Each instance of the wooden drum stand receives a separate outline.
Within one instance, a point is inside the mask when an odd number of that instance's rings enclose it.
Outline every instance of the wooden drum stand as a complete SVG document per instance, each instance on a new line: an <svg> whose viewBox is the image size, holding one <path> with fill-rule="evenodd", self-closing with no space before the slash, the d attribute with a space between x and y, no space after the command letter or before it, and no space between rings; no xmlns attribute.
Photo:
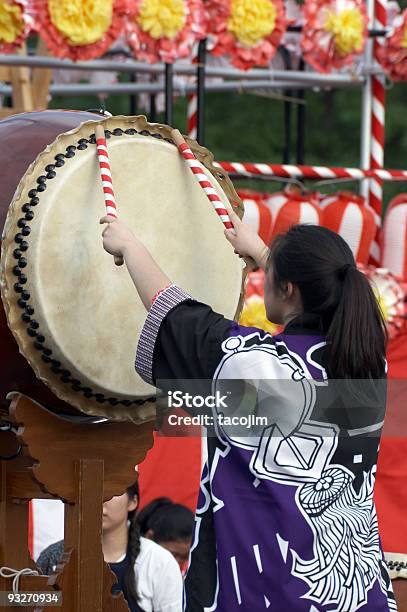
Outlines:
<svg viewBox="0 0 407 612"><path fill-rule="evenodd" d="M113 496L120 495L136 480L135 465L142 461L153 444L154 421L139 425L127 422L108 422L97 424L79 424L64 420L47 411L26 396L13 394L8 416L0 418L0 423L8 421L17 432L0 430L0 456L13 458L0 461L0 567L6 566L18 570L25 568L37 569L28 552L28 500L35 498L58 498L65 502L65 550L63 558L52 576L21 576L18 591L62 591L62 606L43 607L38 604L23 608L31 611L52 610L64 612L128 612L128 607L122 594L113 596L110 589L116 580L108 565L104 562L102 550L102 503ZM12 591L12 578L0 578L0 591ZM12 608L0 606L0 610L7 612Z"/></svg>

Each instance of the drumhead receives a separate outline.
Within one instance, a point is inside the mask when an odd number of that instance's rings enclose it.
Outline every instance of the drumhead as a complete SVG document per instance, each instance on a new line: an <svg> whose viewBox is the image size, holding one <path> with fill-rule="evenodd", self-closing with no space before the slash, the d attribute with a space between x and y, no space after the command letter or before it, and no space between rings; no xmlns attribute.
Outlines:
<svg viewBox="0 0 407 612"><path fill-rule="evenodd" d="M143 400L153 397L156 391L140 379L134 368L135 349L146 313L125 267L116 267L113 258L103 250L99 220L105 213L94 135L95 122L90 121L61 136L36 158L19 184L6 220L2 253L2 295L9 324L22 352L37 374L57 396L86 413L121 419L141 420L152 416ZM234 318L238 313L242 289L242 264L224 238L222 225L202 190L171 140L169 127L147 123L143 117L115 117L104 122L119 216L134 230L172 281L228 318ZM212 165L213 158L208 151L190 142L226 207L230 207L228 196L235 202L240 202L227 176Z"/></svg>

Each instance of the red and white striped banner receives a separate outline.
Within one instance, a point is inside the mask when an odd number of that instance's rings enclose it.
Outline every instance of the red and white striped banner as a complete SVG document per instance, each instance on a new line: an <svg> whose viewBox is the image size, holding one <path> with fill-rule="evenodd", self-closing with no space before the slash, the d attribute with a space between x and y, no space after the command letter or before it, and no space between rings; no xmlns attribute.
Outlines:
<svg viewBox="0 0 407 612"><path fill-rule="evenodd" d="M233 225L231 221L227 210L224 205L224 204L206 175L201 164L195 157L188 145L184 143L178 144L178 147L180 152L200 185L211 203L226 229L233 229Z"/></svg>
<svg viewBox="0 0 407 612"><path fill-rule="evenodd" d="M292 165L282 165L262 163L226 162L215 163L215 165L224 169L230 174L235 174L245 176L270 176L290 178L329 179L351 179L360 180L366 178L375 178L382 181L407 181L407 170L391 170L385 169L365 170L354 168L331 167Z"/></svg>
<svg viewBox="0 0 407 612"><path fill-rule="evenodd" d="M372 131L371 140L370 169L375 170L383 168L384 162L385 132L385 81L383 76L372 76L372 109L371 129ZM371 263L377 266L380 260L379 234L381 223L383 192L382 182L379 177L375 176L369 183L369 204L376 214L376 219L378 219L376 236L371 249ZM375 0L375 17L373 25L375 29L384 30L387 24L387 0ZM380 46L384 44L384 39L376 37L374 43L374 58L377 58L377 53Z"/></svg>
<svg viewBox="0 0 407 612"><path fill-rule="evenodd" d="M118 217L117 210L117 206L114 193L107 147L105 137L99 136L96 141L97 152L103 189L107 215L117 218Z"/></svg>

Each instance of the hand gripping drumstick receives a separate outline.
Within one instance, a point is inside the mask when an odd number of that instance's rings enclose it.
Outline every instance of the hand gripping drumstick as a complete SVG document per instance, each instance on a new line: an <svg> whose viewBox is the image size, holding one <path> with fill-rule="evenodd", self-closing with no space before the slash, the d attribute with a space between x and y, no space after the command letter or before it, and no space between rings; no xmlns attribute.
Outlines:
<svg viewBox="0 0 407 612"><path fill-rule="evenodd" d="M117 207L114 193L111 173L107 147L103 125L98 124L95 130L96 142L98 158L103 189L106 208L106 214L111 217L118 218ZM114 256L115 265L120 266L125 262L121 256Z"/></svg>
<svg viewBox="0 0 407 612"><path fill-rule="evenodd" d="M190 168L196 179L204 191L226 229L234 230L234 227L230 219L228 212L213 186L204 172L200 163L195 157L179 130L175 129L171 131L172 139L177 146L181 154ZM244 258L244 260L248 266L255 268L256 264L252 258Z"/></svg>

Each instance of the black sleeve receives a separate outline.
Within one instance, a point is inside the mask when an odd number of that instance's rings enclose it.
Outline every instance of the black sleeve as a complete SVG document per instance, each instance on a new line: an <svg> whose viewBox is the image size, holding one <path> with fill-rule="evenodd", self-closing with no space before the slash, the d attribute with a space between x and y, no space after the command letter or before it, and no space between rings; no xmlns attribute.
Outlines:
<svg viewBox="0 0 407 612"><path fill-rule="evenodd" d="M233 322L216 313L207 305L197 302L187 293L174 284L163 291L153 303L141 332L137 348L135 367L142 380L159 387L159 380L211 379L221 358L221 344L229 335Z"/></svg>
<svg viewBox="0 0 407 612"><path fill-rule="evenodd" d="M228 337L231 327L231 321L214 312L209 306L190 300L183 302L168 313L161 325L155 346L153 357L153 383L162 379L212 379L217 366L221 359L221 344Z"/></svg>

